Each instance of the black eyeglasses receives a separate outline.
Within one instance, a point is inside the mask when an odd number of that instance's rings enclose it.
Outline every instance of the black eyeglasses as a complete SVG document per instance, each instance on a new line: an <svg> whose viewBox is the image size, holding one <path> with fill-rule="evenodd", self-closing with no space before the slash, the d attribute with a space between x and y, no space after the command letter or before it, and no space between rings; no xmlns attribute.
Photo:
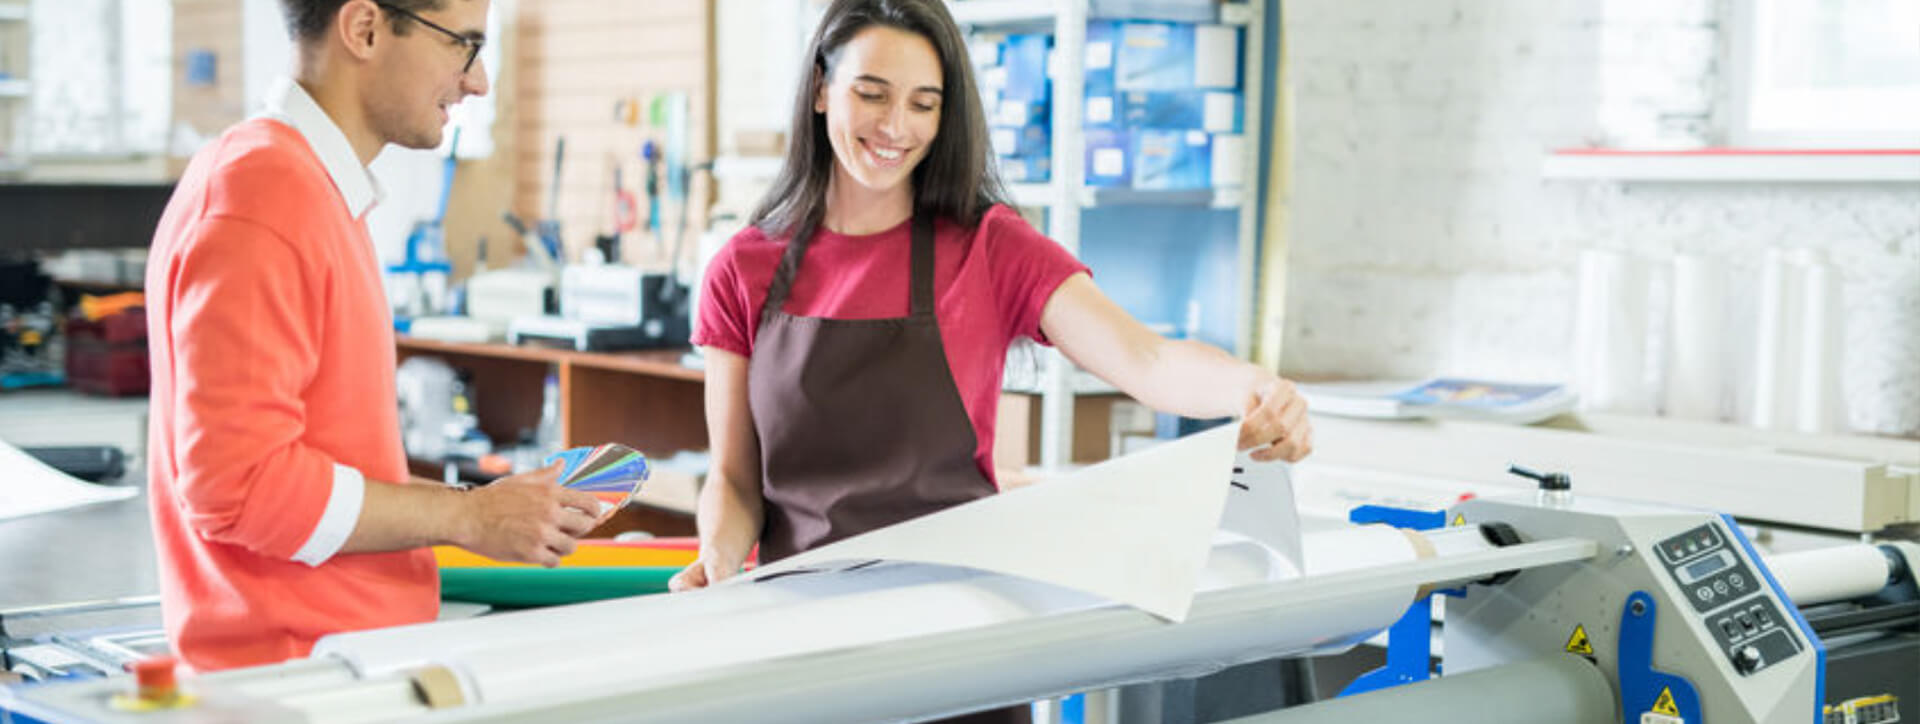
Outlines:
<svg viewBox="0 0 1920 724"><path fill-rule="evenodd" d="M462 68L462 74L469 72L485 42L484 38L475 38L449 29L433 22L413 12L385 2L374 3L384 9L407 17L447 36L456 43L466 48L468 52L467 58Z"/></svg>

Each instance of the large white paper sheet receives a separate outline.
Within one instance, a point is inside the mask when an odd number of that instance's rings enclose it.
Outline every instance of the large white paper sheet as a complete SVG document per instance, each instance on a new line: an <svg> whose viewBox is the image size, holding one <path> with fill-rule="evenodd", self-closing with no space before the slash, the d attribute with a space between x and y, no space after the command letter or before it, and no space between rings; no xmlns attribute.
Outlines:
<svg viewBox="0 0 1920 724"><path fill-rule="evenodd" d="M95 485L71 477L43 463L5 441L0 441L0 521L133 497L139 491L133 487Z"/></svg>
<svg viewBox="0 0 1920 724"><path fill-rule="evenodd" d="M804 570L838 570L878 560L908 561L967 567L1049 583L1131 605L1173 622L1185 619L1230 491L1253 492L1250 484L1235 485L1235 449L1240 425L1235 423L1166 443L1058 478L986 498L835 543L760 568L733 581L751 581ZM1289 531L1271 516L1236 519L1233 532L1261 541L1291 539L1279 552L1298 568L1297 524ZM1292 517L1289 491L1286 517Z"/></svg>
<svg viewBox="0 0 1920 724"><path fill-rule="evenodd" d="M1255 462L1244 451L1236 457L1228 494L1219 524L1220 530L1241 535L1259 543L1284 564L1285 576L1275 574L1274 578L1296 576L1306 571L1301 536L1301 528L1291 480L1291 465L1279 462Z"/></svg>

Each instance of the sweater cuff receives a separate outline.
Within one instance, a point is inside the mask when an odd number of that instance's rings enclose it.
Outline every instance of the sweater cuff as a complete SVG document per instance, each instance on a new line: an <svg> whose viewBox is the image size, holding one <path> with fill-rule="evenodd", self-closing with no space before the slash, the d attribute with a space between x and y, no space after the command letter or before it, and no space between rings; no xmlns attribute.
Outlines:
<svg viewBox="0 0 1920 724"><path fill-rule="evenodd" d="M318 523L306 541L294 555L293 560L316 567L333 557L344 545L356 526L364 502L365 484L364 475L356 469L336 463L333 469L332 488L324 511Z"/></svg>

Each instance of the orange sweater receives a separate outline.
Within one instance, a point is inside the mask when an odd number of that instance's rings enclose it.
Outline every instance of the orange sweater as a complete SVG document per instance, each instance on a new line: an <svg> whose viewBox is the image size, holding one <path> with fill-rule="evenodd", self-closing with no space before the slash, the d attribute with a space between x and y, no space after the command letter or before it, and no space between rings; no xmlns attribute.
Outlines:
<svg viewBox="0 0 1920 724"><path fill-rule="evenodd" d="M429 550L334 556L314 566L292 560L315 531L335 487L336 464L360 471L370 484L408 480L396 406L394 339L375 252L363 221L352 217L326 169L300 132L276 120L256 119L235 126L197 155L182 177L155 234L146 281L152 371L149 474L165 624L175 651L200 671L274 662L306 655L317 638L328 633L431 621L439 612L437 570Z"/></svg>

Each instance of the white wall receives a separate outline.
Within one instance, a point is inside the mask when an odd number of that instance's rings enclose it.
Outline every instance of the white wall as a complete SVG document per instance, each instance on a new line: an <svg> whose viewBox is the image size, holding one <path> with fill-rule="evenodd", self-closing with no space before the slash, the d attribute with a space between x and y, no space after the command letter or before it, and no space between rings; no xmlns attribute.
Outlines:
<svg viewBox="0 0 1920 724"><path fill-rule="evenodd" d="M1759 256L1769 247L1822 249L1844 274L1847 319L1844 388L1854 430L1920 436L1920 187L1910 184L1637 184L1544 180L1539 173L1546 150L1597 141L1652 140L1651 118L1720 114L1716 30L1724 8L1711 0L1283 0L1282 11L1296 116L1283 369L1295 373L1412 377L1442 372L1547 381L1570 379L1576 260L1582 248L1618 249L1664 258L1676 252L1716 254L1732 265L1735 379L1751 376L1750 339Z"/></svg>

